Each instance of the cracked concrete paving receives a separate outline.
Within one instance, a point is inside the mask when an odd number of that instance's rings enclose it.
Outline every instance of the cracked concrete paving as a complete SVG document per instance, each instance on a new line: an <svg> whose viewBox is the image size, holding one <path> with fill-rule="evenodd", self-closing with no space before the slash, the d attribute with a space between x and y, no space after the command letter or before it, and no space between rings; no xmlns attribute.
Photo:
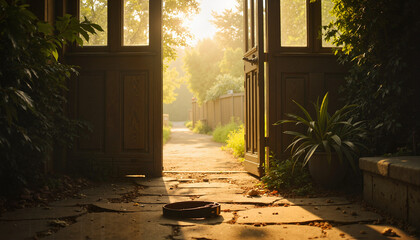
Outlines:
<svg viewBox="0 0 420 240"><path fill-rule="evenodd" d="M5 213L0 216L0 239L52 239L56 240L79 239L87 240L92 239L178 239L201 240L232 239L368 239L417 239L394 226L379 224L383 217L365 208L357 203L341 197L319 198L288 198L268 196L248 197L245 192L259 181L246 173L202 173L172 173L162 178L146 179L131 179L120 183L108 184L85 190L76 198L51 203L49 207L26 209ZM167 203L186 200L207 200L221 203L222 214L217 218L205 219L167 219L162 216L162 206ZM200 161L209 162L208 170L218 170L219 160L213 165L207 160L221 152L219 147L213 147L210 155L202 155ZM235 170L241 170L240 164L234 159L230 157L228 166L235 166ZM178 150L176 159L166 152L165 161L180 161ZM393 236L381 234L387 227L392 229ZM183 130L178 130L171 138L182 137ZM193 147L193 139L185 139ZM188 132L190 138L195 135ZM187 158L183 164L188 165ZM192 151L184 149L187 153ZM175 146L170 146L173 151ZM201 142L205 138L199 138Z"/></svg>

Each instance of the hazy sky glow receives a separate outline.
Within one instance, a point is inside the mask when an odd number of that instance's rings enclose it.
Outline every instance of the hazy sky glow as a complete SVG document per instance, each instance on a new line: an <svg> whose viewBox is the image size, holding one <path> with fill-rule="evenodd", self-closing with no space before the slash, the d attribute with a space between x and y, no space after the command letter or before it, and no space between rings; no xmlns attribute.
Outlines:
<svg viewBox="0 0 420 240"><path fill-rule="evenodd" d="M211 12L214 11L219 13L226 9L234 9L236 4L236 0L198 0L201 4L200 9L200 13L191 19L191 21L185 21L184 24L189 27L194 38L189 44L193 47L200 39L207 38L212 38L216 31L215 27L210 21L212 18Z"/></svg>

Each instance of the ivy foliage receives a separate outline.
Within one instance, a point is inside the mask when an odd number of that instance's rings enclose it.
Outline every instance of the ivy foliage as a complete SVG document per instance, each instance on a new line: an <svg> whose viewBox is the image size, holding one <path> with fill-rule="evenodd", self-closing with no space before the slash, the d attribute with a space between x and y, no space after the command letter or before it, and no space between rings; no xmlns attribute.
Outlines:
<svg viewBox="0 0 420 240"><path fill-rule="evenodd" d="M324 28L326 32L326 39L343 48L335 50L341 62L350 66L349 75L342 92L346 102L358 105L355 117L360 120L366 120L370 139L369 146L373 154L381 154L395 152L402 148L408 149L409 154L414 154L419 146L420 121L418 121L420 114L419 74L418 67L420 63L418 57L420 50L419 42L420 30L420 2L416 0L379 0L375 1L355 0L333 0L334 5L333 12L337 19Z"/></svg>
<svg viewBox="0 0 420 240"><path fill-rule="evenodd" d="M61 64L58 60L60 51L65 43L76 43L83 44L82 37L88 40L88 33L102 31L101 27L86 20L81 22L69 15L59 18L54 26L39 20L33 13L28 10L28 6L16 1L0 0L0 140L0 150L1 154L0 169L0 177L3 193L12 192L40 175L44 162L51 153L53 145L70 146L72 141L77 137L79 129L85 126L81 122L67 118L64 112L66 87L66 82L69 77L77 72L73 66Z"/></svg>

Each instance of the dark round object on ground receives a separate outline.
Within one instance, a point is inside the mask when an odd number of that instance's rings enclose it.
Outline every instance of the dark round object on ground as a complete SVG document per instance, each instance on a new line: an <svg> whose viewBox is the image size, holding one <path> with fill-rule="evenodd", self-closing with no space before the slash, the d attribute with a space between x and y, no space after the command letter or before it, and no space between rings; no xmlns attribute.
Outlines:
<svg viewBox="0 0 420 240"><path fill-rule="evenodd" d="M179 202L168 204L163 207L163 214L165 217L176 218L208 218L215 217L219 216L220 212L220 204L216 202L200 201L182 201L184 202Z"/></svg>

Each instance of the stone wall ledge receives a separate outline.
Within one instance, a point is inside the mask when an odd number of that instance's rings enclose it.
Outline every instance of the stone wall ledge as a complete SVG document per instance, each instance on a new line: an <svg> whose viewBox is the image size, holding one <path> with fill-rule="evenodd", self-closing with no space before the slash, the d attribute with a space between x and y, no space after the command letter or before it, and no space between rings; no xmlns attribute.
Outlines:
<svg viewBox="0 0 420 240"><path fill-rule="evenodd" d="M362 171L367 172L373 173L384 177L388 177L399 181L417 186L420 186L420 156L402 156L398 157L368 157L360 158L359 162L359 166Z"/></svg>

